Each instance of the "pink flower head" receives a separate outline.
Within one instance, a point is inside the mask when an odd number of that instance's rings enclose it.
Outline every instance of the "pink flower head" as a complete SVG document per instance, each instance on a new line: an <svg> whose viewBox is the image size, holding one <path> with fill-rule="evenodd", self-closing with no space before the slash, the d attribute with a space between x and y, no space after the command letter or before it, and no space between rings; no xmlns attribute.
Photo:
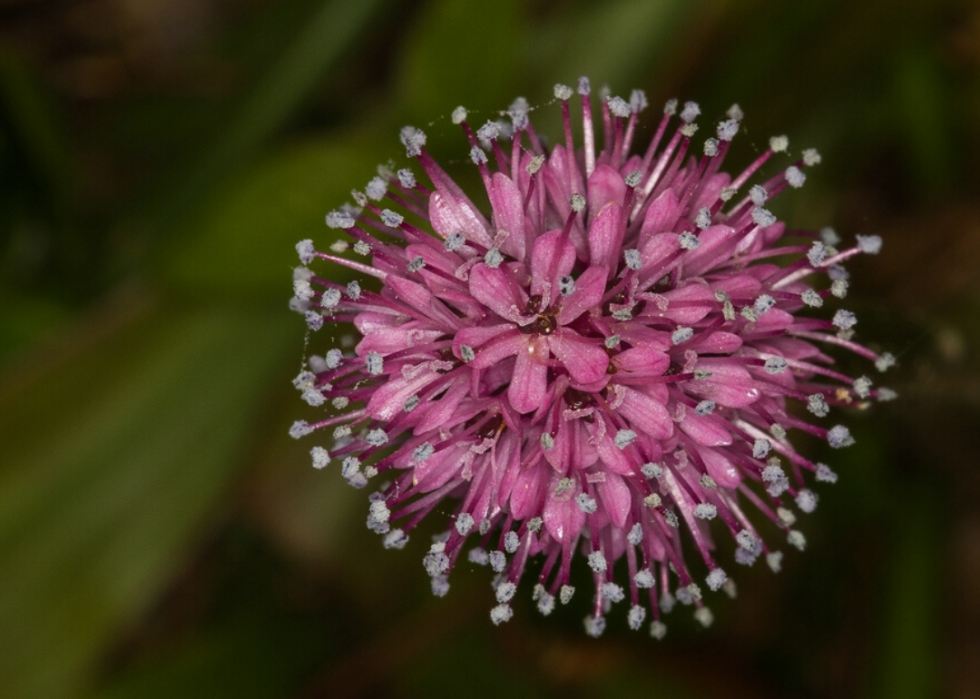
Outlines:
<svg viewBox="0 0 980 699"><path fill-rule="evenodd" d="M894 361L852 341L856 318L842 309L830 321L804 313L846 293L847 275L840 263L861 252L877 253L881 239L859 236L856 246L840 251L834 231L792 233L797 242L783 242L785 227L765 205L786 187L800 187L820 156L810 149L766 179L758 175L771 159L784 159L788 140L780 136L744 171L733 177L720 169L743 114L735 106L695 153L696 103L682 106L669 101L648 146L633 152L639 114L648 105L642 93L603 99L596 119L587 79L579 82L583 143L574 143L571 87L555 86L565 137L548 146L533 128L523 98L509 108L510 123L490 121L474 131L463 107L454 112L490 201L484 212L425 150L426 134L406 126L400 138L428 182L409 169L382 171L350 205L327 214L327 224L345 236L324 252L306 240L296 246L304 266L318 258L357 271L372 283L340 285L301 266L296 272L294 304L315 332L326 322L354 324L361 337L351 352L335 348L311 359L295 383L311 406L330 405L322 420L294 424L292 435L333 433L334 446L311 450L315 467L338 461L343 475L356 488L376 480L367 522L391 549L404 547L410 533L429 513L453 512L422 561L438 596L448 591L448 574L461 556L494 569L496 600L490 618L498 624L512 617L511 601L524 575L535 577L533 596L542 614L572 599L572 567L587 568L596 582L585 630L598 636L611 606L628 599L627 624L636 630L651 616L650 633L659 639L667 629L660 618L678 601L694 607L698 621L711 623L700 587L732 589L713 543L720 537L738 564L751 565L762 556L777 571L782 555L757 529L752 519L769 518L793 547L805 547L792 509L811 513L818 499L806 482L837 480L832 470L797 453L788 434L801 430L842 448L854 442L846 427L817 425L833 407L892 397L893 392L835 371L821 346L846 348L886 368ZM342 257L350 242L361 259Z"/></svg>

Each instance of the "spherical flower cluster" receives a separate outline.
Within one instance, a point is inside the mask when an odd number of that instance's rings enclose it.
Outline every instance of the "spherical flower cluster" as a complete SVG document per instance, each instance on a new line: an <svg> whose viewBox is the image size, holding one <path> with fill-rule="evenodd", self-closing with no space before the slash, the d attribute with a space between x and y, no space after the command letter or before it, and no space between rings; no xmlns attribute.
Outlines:
<svg viewBox="0 0 980 699"><path fill-rule="evenodd" d="M770 160L786 158L788 139L779 137L735 178L720 169L743 116L736 105L695 153L697 104L669 101L646 149L632 151L646 96L603 97L597 119L586 78L579 83L582 146L573 138L572 88L555 86L564 126L564 140L549 146L532 126L527 101L517 99L505 115L474 130L463 107L451 115L464 133L491 207L485 213L427 152L424 132L406 126L400 139L427 179L424 184L411 169L383 169L350 204L328 214L326 224L343 236L324 249L302 240L292 302L314 332L326 323L352 323L361 336L352 351L335 348L310 359L294 383L309 405L325 407L322 420L294 423L291 435L332 434L333 445L311 449L314 467L337 462L345 480L359 489L375 481L367 522L389 548L403 548L412 530L433 511L452 514L422 561L436 595L447 593L449 573L462 556L495 571L493 623L510 620L517 586L526 575L534 576L533 598L544 615L573 598L572 567L588 567L595 584L585 630L598 636L611 607L626 600L628 626L662 637L666 630L661 616L680 601L706 626L712 620L700 588L735 590L717 558L713 537L730 538L736 564L751 565L760 557L778 571L782 555L752 521L768 518L792 547L805 547L793 510L810 513L818 502L807 481L836 481L832 470L797 453L788 436L794 430L817 436L838 449L854 442L846 427L818 424L834 407L893 397L865 376L853 379L833 369L821 346L844 347L886 368L895 360L853 342L855 314L838 309L830 321L806 313L847 292L847 274L840 263L861 252L876 254L882 241L870 235L844 250L833 231L799 232L784 243L785 227L765 205L786 187L800 187L820 156L811 149L764 180L757 175ZM339 284L306 267L317 259L355 270L367 281Z"/></svg>

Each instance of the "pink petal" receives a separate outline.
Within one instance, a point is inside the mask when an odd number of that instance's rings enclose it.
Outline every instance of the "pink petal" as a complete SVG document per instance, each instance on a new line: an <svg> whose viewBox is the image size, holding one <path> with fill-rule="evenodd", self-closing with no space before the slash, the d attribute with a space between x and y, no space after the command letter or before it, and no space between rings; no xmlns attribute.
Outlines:
<svg viewBox="0 0 980 699"><path fill-rule="evenodd" d="M561 230L553 230L539 237L534 243L531 256L531 294L543 296L547 287L550 291L549 296L546 300L549 306L558 295L558 280L571 273L576 258L575 250L570 241L566 240L564 244L560 244Z"/></svg>
<svg viewBox="0 0 980 699"><path fill-rule="evenodd" d="M794 324L795 320L794 316L780 309L774 308L759 316L755 324L755 331L761 333L785 330Z"/></svg>
<svg viewBox="0 0 980 699"><path fill-rule="evenodd" d="M514 432L506 431L498 440L495 448L492 453L493 473L496 485L495 506L504 507L509 498L521 472L521 457L520 440L516 438Z"/></svg>
<svg viewBox="0 0 980 699"><path fill-rule="evenodd" d="M721 488L735 488L740 484L742 477L737 467L716 449L699 447L698 452L705 463L707 473Z"/></svg>
<svg viewBox="0 0 980 699"><path fill-rule="evenodd" d="M673 422L664 404L639 391L624 387L624 397L618 411L628 420L638 433L645 434L655 439L666 439L673 434Z"/></svg>
<svg viewBox="0 0 980 699"><path fill-rule="evenodd" d="M561 329L554 334L546 338L551 351L567 370L574 381L580 384L588 384L599 380L606 374L609 362L608 355L603 347L597 340L584 338L573 331L566 329Z"/></svg>
<svg viewBox="0 0 980 699"><path fill-rule="evenodd" d="M657 314L683 325L689 325L697 322L704 318L710 311L719 305L713 293L708 287L696 282L692 282L667 292L663 295L669 300L667 310Z"/></svg>
<svg viewBox="0 0 980 699"><path fill-rule="evenodd" d="M575 420L559 420L557 430L553 435L554 445L551 449L543 451L546 460L554 470L564 475L568 471L570 451L573 446L573 441L576 437Z"/></svg>
<svg viewBox="0 0 980 699"><path fill-rule="evenodd" d="M716 420L709 416L699 416L692 410L688 410L684 419L680 424L681 429L699 444L706 446L725 446L732 443L732 436L722 425L720 421Z"/></svg>
<svg viewBox="0 0 980 699"><path fill-rule="evenodd" d="M587 186L588 193L587 198L589 210L594 215L609 204L621 205L626 191L626 185L623 177L618 171L607 165L598 165L588 179Z"/></svg>
<svg viewBox="0 0 980 699"><path fill-rule="evenodd" d="M454 341L454 354L459 355L459 348L462 344L476 349L493 340L500 338L506 333L509 337L521 335L512 323L504 323L488 326L476 326L463 328L457 332Z"/></svg>
<svg viewBox="0 0 980 699"><path fill-rule="evenodd" d="M541 463L531 469L519 469L517 477L510 495L510 514L517 520L523 520L535 516L539 511L545 496L551 469Z"/></svg>
<svg viewBox="0 0 980 699"><path fill-rule="evenodd" d="M698 235L700 243L696 249L689 252L684 256L684 270L686 276L699 276L717 264L726 259L732 254L732 243L735 231L732 227L721 225L708 227Z"/></svg>
<svg viewBox="0 0 980 699"><path fill-rule="evenodd" d="M760 398L758 384L744 367L726 359L699 358L695 368L711 372L711 376L705 379L695 380L683 383L684 390L696 395L710 399L723 406L738 408L748 406Z"/></svg>
<svg viewBox="0 0 980 699"><path fill-rule="evenodd" d="M557 315L557 319L560 325L568 325L583 313L600 307L606 284L607 272L605 268L592 266L585 270L575 281L574 291L564 299Z"/></svg>
<svg viewBox="0 0 980 699"><path fill-rule="evenodd" d="M542 337L526 336L528 340L523 348L517 352L517 360L515 365L513 379L508 389L508 398L515 411L522 414L530 413L537 409L542 403L547 390L547 362L549 357L548 344Z"/></svg>
<svg viewBox="0 0 980 699"><path fill-rule="evenodd" d="M621 529L625 527L632 505L632 498L630 488L624 479L615 473L606 473L606 480L597 484L598 493L604 510L614 525Z"/></svg>
<svg viewBox="0 0 980 699"><path fill-rule="evenodd" d="M464 446L458 447L449 447L436 452L423 462L414 465L413 479L417 487L424 492L432 491L442 486L457 474L462 464L462 457L466 450Z"/></svg>
<svg viewBox="0 0 980 699"><path fill-rule="evenodd" d="M731 354L740 349L743 344L741 337L735 334L722 331L714 331L706 338L697 342L695 349L702 354Z"/></svg>
<svg viewBox="0 0 980 699"><path fill-rule="evenodd" d="M441 376L435 372L423 372L418 376L412 379L398 378L380 385L372 394L365 410L372 418L383 421L389 421L403 411L405 401L412 395L416 395L427 385Z"/></svg>
<svg viewBox="0 0 980 699"><path fill-rule="evenodd" d="M452 233L459 232L469 241L487 248L492 247L492 238L487 232L481 217L471 209L469 205L461 199L445 191L438 191L431 194L429 201L429 218L434 230L445 239Z"/></svg>
<svg viewBox="0 0 980 699"><path fill-rule="evenodd" d="M493 366L505 359L525 351L528 340L528 336L522 334L511 326L505 326L506 330L493 339L482 344L478 349L471 345L475 350L475 357L469 365L476 369L485 369ZM454 341L454 355L461 357L461 346L468 343L463 341L478 334L477 333L460 331Z"/></svg>
<svg viewBox="0 0 980 699"><path fill-rule="evenodd" d="M444 334L443 330L433 330L421 329L418 322L412 321L402 325L389 328L378 329L366 334L358 344L356 350L357 355L362 357L373 351L385 355L432 342Z"/></svg>
<svg viewBox="0 0 980 699"><path fill-rule="evenodd" d="M431 245L414 243L406 246L406 259L412 260L420 256L425 262L427 267L431 267L439 270L452 277L460 264L460 258L459 253L450 253L441 248L437 249Z"/></svg>
<svg viewBox="0 0 980 699"><path fill-rule="evenodd" d="M630 377L641 377L662 376L669 366L670 362L669 356L659 347L648 345L642 345L625 350L616 355L613 360L619 371L633 376Z"/></svg>
<svg viewBox="0 0 980 699"><path fill-rule="evenodd" d="M394 292L394 298L406 304L410 307L418 311L424 316L431 316L434 298L432 294L425 286L396 275L389 275L386 281L387 286Z"/></svg>
<svg viewBox="0 0 980 699"><path fill-rule="evenodd" d="M677 196L672 189L667 189L656 198L647 209L640 230L641 239L657 234L674 231L674 225L680 214L680 205Z"/></svg>
<svg viewBox="0 0 980 699"><path fill-rule="evenodd" d="M377 330L384 330L400 324L398 316L387 313L378 313L366 311L360 313L355 316L354 321L355 326L361 334L367 335Z"/></svg>
<svg viewBox="0 0 980 699"><path fill-rule="evenodd" d="M585 513L580 509L573 496L563 495L560 500L551 495L557 487L561 476L553 475L548 485L548 491L549 495L544 508L543 517L545 525L549 534L556 542L561 543L568 541L574 542L578 537L585 522Z"/></svg>
<svg viewBox="0 0 980 699"><path fill-rule="evenodd" d="M520 314L527 305L527 297L514 278L514 273L511 268L505 265L493 269L483 263L477 263L470 272L469 283L470 293L485 306L502 318L512 320L515 314Z"/></svg>
<svg viewBox="0 0 980 699"><path fill-rule="evenodd" d="M612 271L619 264L622 253L622 246L626 228L626 216L621 205L617 203L609 203L600 209L590 225L588 233L588 242L591 264L602 266Z"/></svg>
<svg viewBox="0 0 980 699"><path fill-rule="evenodd" d="M508 177L502 173L498 172L493 175L489 196L494 215L494 224L498 230L504 230L508 232L508 236L501 245L502 251L520 261L524 260L526 249L525 220L523 201L523 196L518 186Z"/></svg>
<svg viewBox="0 0 980 699"><path fill-rule="evenodd" d="M730 276L712 282L712 289L716 291L724 291L735 303L740 301L743 303L753 302L760 295L762 288L761 282L756 278L747 274L740 274L736 276Z"/></svg>
<svg viewBox="0 0 980 699"><path fill-rule="evenodd" d="M616 446L613 440L613 436L616 432L614 427L609 426L613 431L611 435L607 432L602 438L598 440L597 449L599 457L609 472L616 473L623 475L632 475L636 472L634 466L626 455L626 451Z"/></svg>
<svg viewBox="0 0 980 699"><path fill-rule="evenodd" d="M674 234L661 234L651 236L640 244L640 251L643 264L644 279L648 274L658 271L664 264L666 260L680 249L679 237ZM655 278L648 281L656 281Z"/></svg>
<svg viewBox="0 0 980 699"><path fill-rule="evenodd" d="M731 179L728 173L721 172L711 176L702 184L702 188L697 198L690 206L690 210L695 212L699 211L702 207L710 207L717 201L722 190L729 185Z"/></svg>
<svg viewBox="0 0 980 699"><path fill-rule="evenodd" d="M448 390L436 400L430 403L431 407L426 413L424 417L414 429L415 434L422 434L446 424L454 414L463 400L469 395L470 388L469 381L465 379L456 379Z"/></svg>

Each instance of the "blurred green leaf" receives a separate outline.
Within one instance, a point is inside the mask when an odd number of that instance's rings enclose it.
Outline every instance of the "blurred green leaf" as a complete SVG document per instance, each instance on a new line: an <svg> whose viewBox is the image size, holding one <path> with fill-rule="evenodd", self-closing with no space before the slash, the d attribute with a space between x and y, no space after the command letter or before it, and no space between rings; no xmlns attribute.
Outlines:
<svg viewBox="0 0 980 699"><path fill-rule="evenodd" d="M109 674L102 687L88 695L92 699L241 699L245 697L293 697L296 688L304 684L322 659L345 644L344 615L313 614L286 589L297 582L253 537L232 526L213 549L209 547L206 561L201 562L208 572L190 575L179 595L195 594L208 599L210 610L191 627L177 629L161 642L150 639L150 647L125 666Z"/></svg>
<svg viewBox="0 0 980 699"><path fill-rule="evenodd" d="M50 198L48 203L56 208L62 206L68 182L69 158L66 144L54 114L53 106L46 98L38 82L18 56L0 45L0 141L9 139L9 143L0 151L0 156L9 156L10 149L17 148L29 172L19 172L16 180L25 180L25 175L34 178L36 187L44 192ZM23 182L15 181L21 187Z"/></svg>
<svg viewBox="0 0 980 699"><path fill-rule="evenodd" d="M934 190L947 187L955 170L953 166L954 157L953 134L951 127L953 113L947 97L949 90L947 78L942 72L938 57L920 47L908 48L894 63L893 104L888 116L896 117L901 142L908 151L910 170L908 177L917 185Z"/></svg>
<svg viewBox="0 0 980 699"><path fill-rule="evenodd" d="M284 306L290 295L291 271L298 263L294 244L309 237L323 249L338 236L324 225L324 214L350 198L350 188L365 185L376 172L377 165L398 148L397 134L381 135L368 131L330 140L313 140L297 143L259 163L213 194L212 200L185 232L180 245L172 250L163 267L164 279L186 289L230 293L254 293L281 300Z"/></svg>
<svg viewBox="0 0 980 699"><path fill-rule="evenodd" d="M0 622L0 671L7 696L48 698L67 696L83 682L116 634L137 617L169 581L191 541L213 515L250 446L261 395L299 339L295 323L286 313L258 309L214 308L169 309L151 303L100 334L94 321L94 340L86 337L86 327L66 335L67 351L29 367L0 384L0 441L6 451L0 481Z"/></svg>
<svg viewBox="0 0 980 699"><path fill-rule="evenodd" d="M517 0L500 0L490 5L478 6L453 0L435 0L418 16L410 29L398 77L398 91L408 119L422 125L441 115L448 115L453 108L461 104L471 109L499 109L509 104L516 95L514 91L516 81L521 79L521 67L529 38L525 17L525 4Z"/></svg>
<svg viewBox="0 0 980 699"><path fill-rule="evenodd" d="M678 0L661 0L657 2L636 2L632 0L609 0L605 2L583 4L559 15L554 22L544 26L536 33L530 52L541 72L554 74L543 76L547 81L570 83L582 74L591 78L594 89L608 82L616 94L627 95L631 86L646 84L657 58L675 41L678 24L690 11L698 9L699 5Z"/></svg>
<svg viewBox="0 0 980 699"><path fill-rule="evenodd" d="M434 648L425 663L411 663L405 668L406 672L397 679L405 696L424 697L432 699L453 699L459 696L461 686L466 686L466 695L474 699L495 699L502 696L515 699L541 697L541 688L535 678L515 667L507 667L500 663L486 663L487 658L493 657L499 653L487 633L471 633L452 639L452 643L444 643Z"/></svg>
<svg viewBox="0 0 980 699"><path fill-rule="evenodd" d="M350 47L387 0L331 0L318 7L277 62L272 65L229 125L218 134L215 143L189 175L184 190L177 203L177 210L182 212L187 204L198 202L214 183L242 162L247 155L282 126L304 100L315 90L317 85L346 49Z"/></svg>
<svg viewBox="0 0 980 699"><path fill-rule="evenodd" d="M941 547L939 521L940 511L934 495L917 488L894 501L912 505L893 509L891 516L897 525L893 532L891 565L882 598L883 604L882 630L878 635L878 665L871 696L883 699L914 699L939 696L940 690L938 683L941 646L939 634Z"/></svg>

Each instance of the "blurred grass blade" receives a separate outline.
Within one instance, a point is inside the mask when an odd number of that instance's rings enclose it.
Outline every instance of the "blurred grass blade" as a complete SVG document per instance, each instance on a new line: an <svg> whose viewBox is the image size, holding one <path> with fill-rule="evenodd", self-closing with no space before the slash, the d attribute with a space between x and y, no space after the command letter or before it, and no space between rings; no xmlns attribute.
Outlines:
<svg viewBox="0 0 980 699"><path fill-rule="evenodd" d="M905 507L893 509L891 516L897 523L892 542L893 557L888 583L883 591L883 620L878 649L879 657L874 690L869 696L882 699L914 699L940 696L939 669L942 644L939 631L941 590L940 573L942 569L940 530L941 511L935 496L919 487L896 498L896 502L915 502L914 514Z"/></svg>
<svg viewBox="0 0 980 699"><path fill-rule="evenodd" d="M547 57L549 63L538 68L547 79L570 84L582 74L591 78L593 90L608 82L614 93L628 97L630 88L650 83L652 76L662 85L663 75L651 76L651 67L663 62L657 60L667 49L675 46L679 21L706 10L698 4L672 0L656 2L636 2L632 0L613 0L580 7L577 12L567 12L536 34L532 53L534 57Z"/></svg>
<svg viewBox="0 0 980 699"><path fill-rule="evenodd" d="M54 105L46 100L39 82L15 54L0 45L0 142L5 135L11 141L0 148L0 156L7 159L11 154L2 151L16 147L29 173L19 172L17 180L19 186L27 177L36 180L36 187L45 193L52 208L56 211L64 206L67 193L69 162L68 149L54 114Z"/></svg>
<svg viewBox="0 0 980 699"><path fill-rule="evenodd" d="M206 523L225 494L248 447L264 391L297 342L295 323L286 313L224 308L168 310L152 304L87 346L83 336L68 339L81 348L39 367L28 380L9 380L0 386L0 442L5 453L0 479L0 627L0 673L3 696L50 699L70 695L79 688L121 628L134 621L167 585L188 546Z"/></svg>
<svg viewBox="0 0 980 699"><path fill-rule="evenodd" d="M211 199L190 224L180 244L172 249L162 267L164 279L189 291L260 294L280 299L284 308L290 294L291 271L298 263L294 243L312 237L322 250L328 247L325 236L337 234L324 226L324 214L348 199L351 186L366 183L375 173L376 165L397 148L397 132L383 134L367 131L357 134L346 133L343 139L301 141L257 163L213 193ZM338 266L331 273L343 273Z"/></svg>
<svg viewBox="0 0 980 699"><path fill-rule="evenodd" d="M406 50L400 62L399 95L406 110L406 118L420 126L441 115L448 115L452 109L461 104L471 109L500 109L511 102L526 51L527 28L525 19L526 7L520 0L499 0L480 9L457 0L435 0L422 11L407 32ZM477 125L496 116L495 112L472 120Z"/></svg>
<svg viewBox="0 0 980 699"><path fill-rule="evenodd" d="M277 62L271 66L228 128L217 134L216 143L189 175L185 188L179 196L176 207L178 214L195 204L220 179L242 161L244 157L284 124L300 105L316 88L317 84L336 61L353 43L387 0L333 0L318 7L300 33Z"/></svg>

